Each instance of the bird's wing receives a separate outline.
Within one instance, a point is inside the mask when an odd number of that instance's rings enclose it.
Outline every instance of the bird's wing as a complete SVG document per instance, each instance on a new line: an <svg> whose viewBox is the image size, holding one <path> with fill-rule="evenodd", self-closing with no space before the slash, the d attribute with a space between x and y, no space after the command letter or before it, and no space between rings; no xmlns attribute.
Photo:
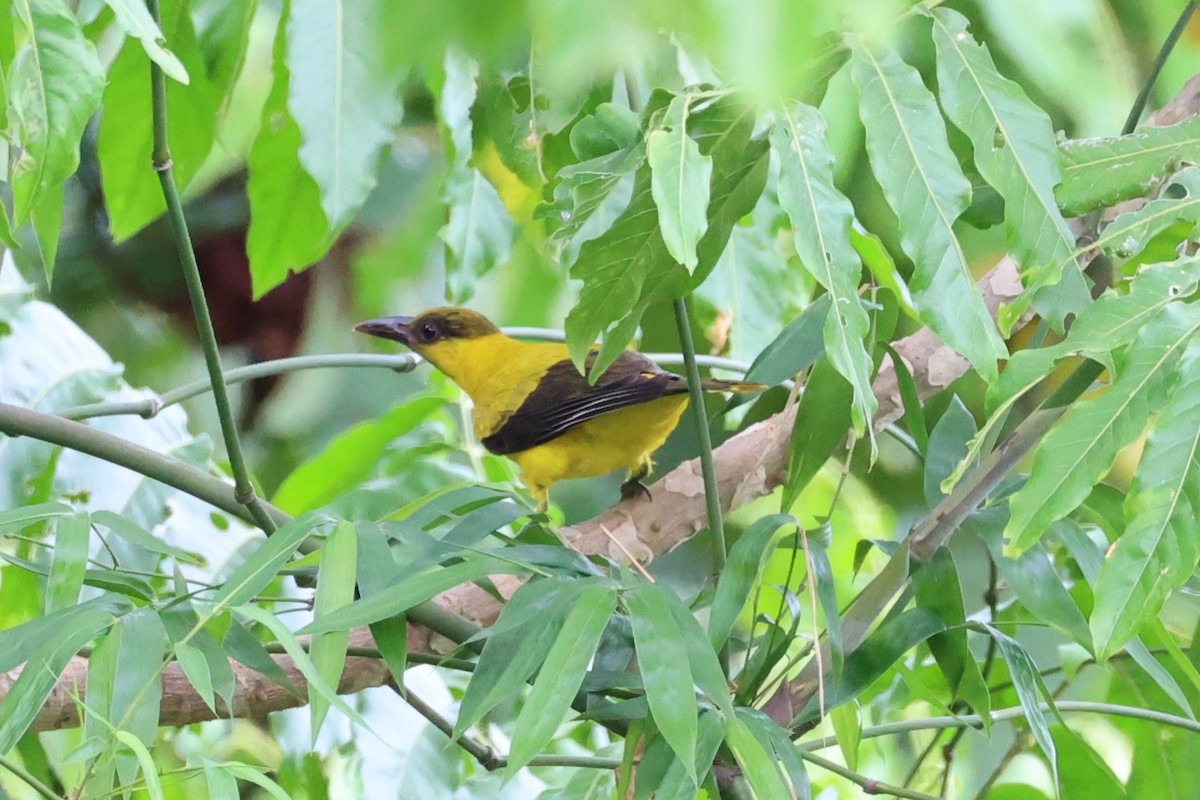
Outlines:
<svg viewBox="0 0 1200 800"><path fill-rule="evenodd" d="M556 438L577 425L612 411L686 391L686 382L678 375L664 371L640 353L626 350L592 386L569 359L565 359L552 365L520 406L489 435L481 440L491 453L508 454L523 451ZM588 359L589 367L594 358L594 352Z"/></svg>

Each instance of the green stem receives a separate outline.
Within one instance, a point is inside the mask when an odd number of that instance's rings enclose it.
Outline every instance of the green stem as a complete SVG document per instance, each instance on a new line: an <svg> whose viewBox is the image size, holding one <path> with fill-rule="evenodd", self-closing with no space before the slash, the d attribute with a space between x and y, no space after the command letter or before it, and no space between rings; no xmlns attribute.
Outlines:
<svg viewBox="0 0 1200 800"><path fill-rule="evenodd" d="M26 436L88 454L151 478L197 498L252 525L257 523L249 510L236 499L234 488L222 480L162 454L80 423L0 402L0 432L12 436ZM286 513L263 502L263 513L271 515L273 523L282 524L290 519Z"/></svg>
<svg viewBox="0 0 1200 800"><path fill-rule="evenodd" d="M223 371L225 385L232 385L251 380L310 369L367 367L384 368L400 372L410 372L421 360L413 354L390 355L380 354L326 354L283 358L258 363ZM74 420L106 416L137 415L147 419L153 418L165 408L175 405L212 390L212 382L205 380L193 382L166 392L159 396L130 401L101 402L70 407L57 413L61 417Z"/></svg>
<svg viewBox="0 0 1200 800"><path fill-rule="evenodd" d="M699 455L706 499L708 523L713 539L712 552L713 574L720 575L724 569L726 558L726 545L719 493L712 453L712 444L706 416L701 381L689 319L686 298L679 298L674 303L675 316L688 383L690 400L695 418L700 448Z"/></svg>
<svg viewBox="0 0 1200 800"><path fill-rule="evenodd" d="M159 178L167 208L167 214L181 262L199 338L203 351L222 433L235 483L235 500L247 508L256 525L269 535L275 530L275 523L258 498L242 451L226 385L224 381L216 338L179 193L174 180L168 137L166 77L161 67L151 60L152 115L154 137L152 159L153 167ZM159 22L158 0L148 0L148 6L155 23Z"/></svg>
<svg viewBox="0 0 1200 800"><path fill-rule="evenodd" d="M252 380L311 369L368 367L388 369L399 372L411 372L422 360L414 354L335 354L290 357L261 362L224 371L223 375L226 385L233 385ZM164 409L213 390L211 382L202 379L165 392L161 395L126 401L101 402L70 407L59 411L58 415L67 419L78 420L106 416L136 415L148 419L153 418ZM701 355L696 357L698 365L745 374L749 365L733 359ZM562 333L541 329L506 329L505 332L519 331L528 337L560 341L564 338ZM663 366L683 364L682 355L674 353L646 354L650 359ZM533 337L533 333L545 334Z"/></svg>
<svg viewBox="0 0 1200 800"><path fill-rule="evenodd" d="M1086 701L1062 700L1053 704L1060 713L1091 713L1140 719L1182 729L1195 733L1200 733L1200 722L1165 712L1133 706ZM887 723L863 729L859 738L865 739L930 730L982 726L983 718L975 713L953 716L942 716ZM1025 717L1025 710L1017 706L993 711L989 716L993 723ZM796 745L803 751L819 750L837 746L836 737L825 737ZM1045 711L1051 711L1050 704L1044 702L1039 705Z"/></svg>
<svg viewBox="0 0 1200 800"><path fill-rule="evenodd" d="M938 800L934 796L901 787L895 786L871 779L829 760L801 748L800 754L803 759L844 778L860 786L866 794L879 795L889 795L910 800Z"/></svg>
<svg viewBox="0 0 1200 800"><path fill-rule="evenodd" d="M47 800L61 800L61 796L25 769L20 764L0 754L0 767L10 772L27 785L37 794Z"/></svg>
<svg viewBox="0 0 1200 800"><path fill-rule="evenodd" d="M1133 133L1148 101L1149 96L1170 54L1186 29L1191 18L1196 8L1196 2L1189 2L1182 11L1175 25L1160 48L1149 73L1143 83L1122 129L1122 135Z"/></svg>

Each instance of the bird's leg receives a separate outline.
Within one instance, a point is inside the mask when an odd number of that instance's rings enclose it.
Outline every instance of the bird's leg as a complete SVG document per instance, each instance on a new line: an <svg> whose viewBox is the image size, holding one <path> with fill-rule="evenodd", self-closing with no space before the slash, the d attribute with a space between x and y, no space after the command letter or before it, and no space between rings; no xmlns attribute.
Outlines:
<svg viewBox="0 0 1200 800"><path fill-rule="evenodd" d="M621 496L623 500L628 500L636 497L640 494L644 494L647 499L651 501L653 500L652 496L649 490L642 482L650 473L651 465L648 459L641 463L637 469L631 472L629 477L621 486Z"/></svg>

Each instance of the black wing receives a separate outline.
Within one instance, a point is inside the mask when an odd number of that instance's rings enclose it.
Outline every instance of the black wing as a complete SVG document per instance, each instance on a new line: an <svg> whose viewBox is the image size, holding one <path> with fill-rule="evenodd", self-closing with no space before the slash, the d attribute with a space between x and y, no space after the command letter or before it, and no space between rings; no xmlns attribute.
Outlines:
<svg viewBox="0 0 1200 800"><path fill-rule="evenodd" d="M640 353L625 350L592 386L569 359L554 364L520 406L490 435L482 439L482 443L490 452L503 455L523 451L552 440L578 425L601 415L626 407L655 400L665 395L687 392L686 382L680 376L664 371ZM594 351L586 361L589 368L595 357Z"/></svg>

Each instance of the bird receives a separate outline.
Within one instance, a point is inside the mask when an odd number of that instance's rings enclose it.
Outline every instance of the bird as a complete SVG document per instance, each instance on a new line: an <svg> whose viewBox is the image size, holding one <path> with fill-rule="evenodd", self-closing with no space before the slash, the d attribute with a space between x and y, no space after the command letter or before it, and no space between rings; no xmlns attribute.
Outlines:
<svg viewBox="0 0 1200 800"><path fill-rule="evenodd" d="M510 458L520 467L522 480L543 512L548 508L550 487L559 480L597 476L621 469L629 471L621 492L625 499L648 491L641 482L653 468L651 457L675 428L688 403L688 383L684 377L664 370L642 353L625 349L594 383L578 370L564 343L522 341L508 336L482 314L463 307L446 306L429 309L415 316L391 316L368 320L354 327L356 331L399 342L422 357L458 385L473 401L472 423L477 438L489 452ZM706 378L701 382L704 391L747 392L767 388L759 384ZM590 370L598 351L590 351L585 367Z"/></svg>

